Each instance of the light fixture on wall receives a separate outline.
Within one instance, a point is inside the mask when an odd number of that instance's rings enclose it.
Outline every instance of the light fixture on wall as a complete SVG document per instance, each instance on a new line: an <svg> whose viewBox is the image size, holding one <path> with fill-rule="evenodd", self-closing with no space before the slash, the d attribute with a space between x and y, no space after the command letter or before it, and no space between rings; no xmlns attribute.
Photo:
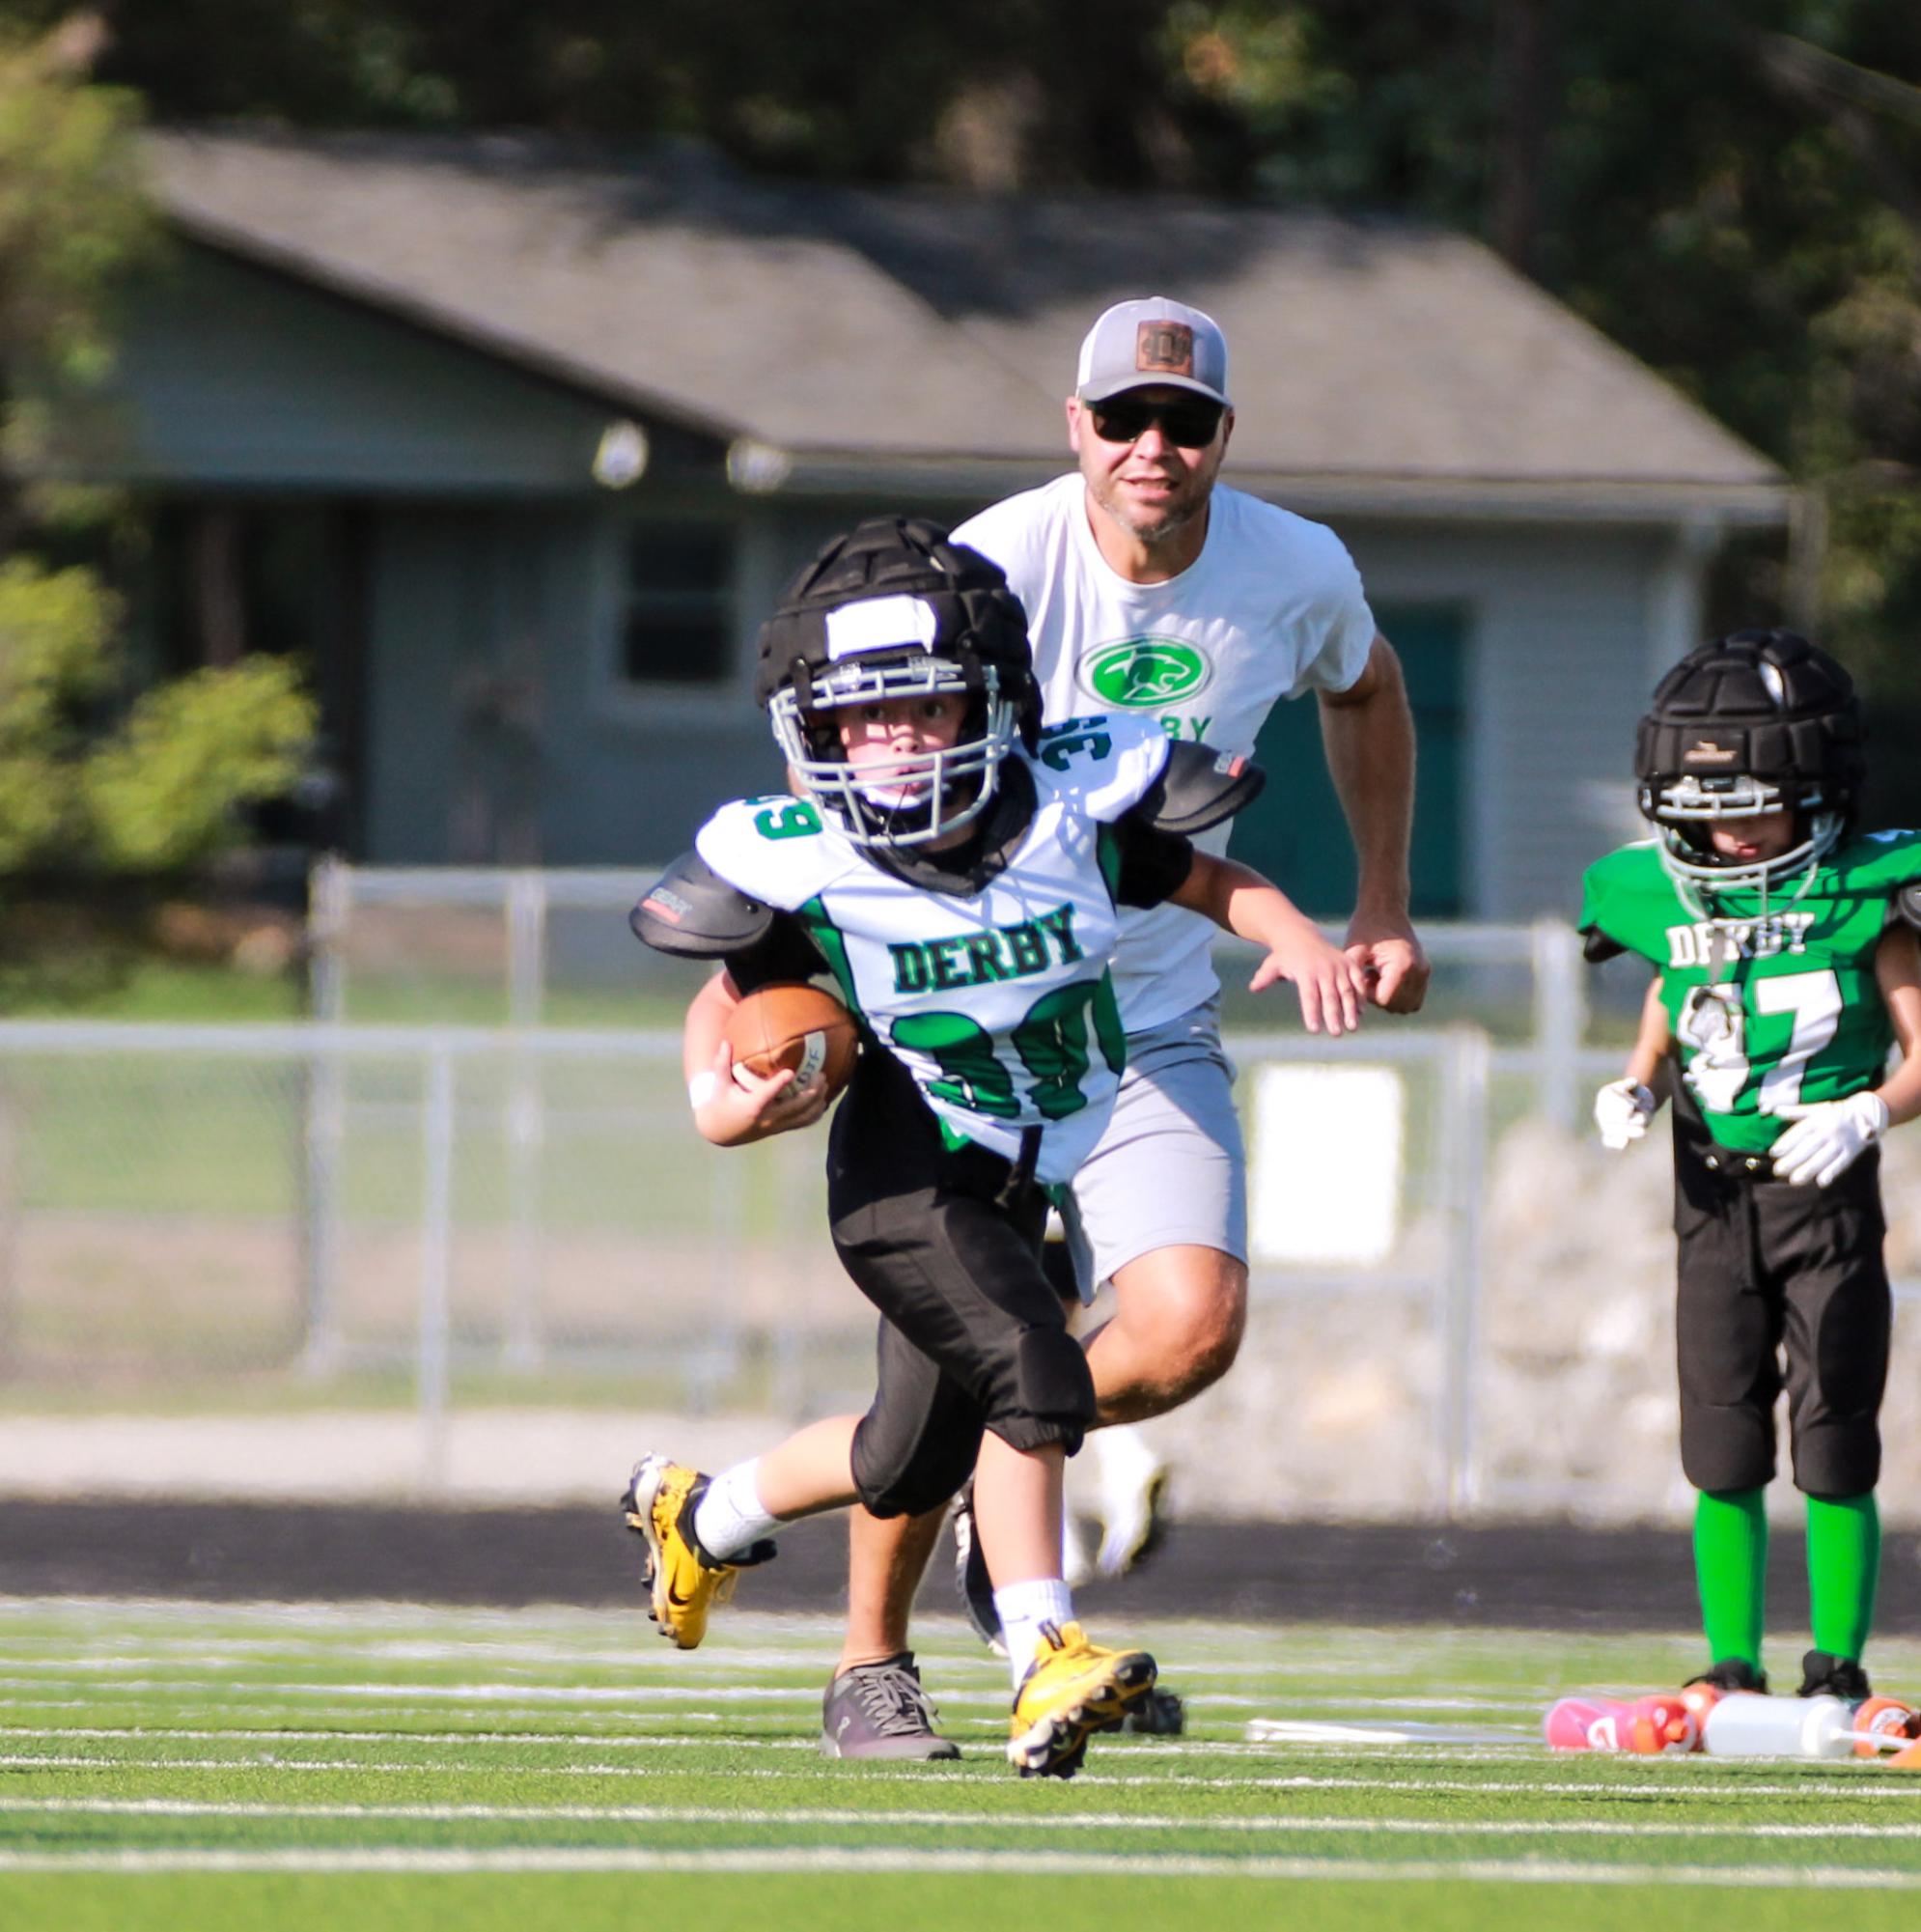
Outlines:
<svg viewBox="0 0 1921 1932"><path fill-rule="evenodd" d="M610 422L602 432L592 464L592 474L598 483L611 490L623 490L631 486L644 474L650 456L649 440L643 428L630 420L622 419Z"/></svg>
<svg viewBox="0 0 1921 1932"><path fill-rule="evenodd" d="M780 489L792 472L792 462L786 451L751 438L738 438L731 444L727 456L727 472L730 482L741 492L759 494L770 493Z"/></svg>

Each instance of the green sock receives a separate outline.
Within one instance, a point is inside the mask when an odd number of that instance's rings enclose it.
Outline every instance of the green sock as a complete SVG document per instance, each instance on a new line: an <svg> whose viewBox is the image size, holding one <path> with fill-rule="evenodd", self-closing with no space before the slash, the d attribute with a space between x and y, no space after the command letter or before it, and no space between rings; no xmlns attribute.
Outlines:
<svg viewBox="0 0 1921 1932"><path fill-rule="evenodd" d="M1807 1561L1811 1599L1814 1647L1830 1655L1855 1661L1861 1658L1872 1622L1877 1591L1880 1546L1880 1529L1876 1497L1872 1492L1837 1500L1807 1497Z"/></svg>
<svg viewBox="0 0 1921 1932"><path fill-rule="evenodd" d="M1698 1494L1694 1528L1694 1548L1697 1586L1712 1661L1740 1660L1760 1670L1768 1536L1763 1489Z"/></svg>

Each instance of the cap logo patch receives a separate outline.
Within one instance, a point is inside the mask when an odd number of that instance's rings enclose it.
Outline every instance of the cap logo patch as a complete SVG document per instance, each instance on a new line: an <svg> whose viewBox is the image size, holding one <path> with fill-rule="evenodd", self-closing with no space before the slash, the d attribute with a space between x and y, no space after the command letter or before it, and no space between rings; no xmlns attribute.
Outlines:
<svg viewBox="0 0 1921 1932"><path fill-rule="evenodd" d="M1194 331L1190 325L1167 321L1157 321L1137 324L1136 367L1139 371L1162 373L1192 378L1194 358Z"/></svg>
<svg viewBox="0 0 1921 1932"><path fill-rule="evenodd" d="M1740 755L1738 747L1721 745L1704 739L1696 742L1684 753L1682 762L1684 767L1707 765L1727 766L1735 764Z"/></svg>
<svg viewBox="0 0 1921 1932"><path fill-rule="evenodd" d="M926 601L905 594L862 600L825 612L827 655L833 662L854 655L917 646L930 647L934 641L939 624L935 612Z"/></svg>

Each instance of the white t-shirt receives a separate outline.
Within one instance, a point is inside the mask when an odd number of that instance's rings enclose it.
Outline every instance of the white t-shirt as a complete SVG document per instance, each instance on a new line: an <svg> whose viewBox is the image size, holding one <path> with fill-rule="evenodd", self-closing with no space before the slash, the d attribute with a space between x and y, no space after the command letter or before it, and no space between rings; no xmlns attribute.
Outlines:
<svg viewBox="0 0 1921 1932"><path fill-rule="evenodd" d="M878 865L811 801L778 795L726 804L701 827L696 850L714 873L756 900L795 915L832 966L846 998L877 1040L902 1061L947 1130L1014 1161L1027 1130L1040 1130L1034 1172L1044 1185L1069 1182L1104 1130L1126 1059L1124 1029L1108 969L1120 927L1107 871L1114 850L1103 830L1145 797L1167 764L1167 742L1148 719L1122 715L1094 732L1044 733L1032 766L1035 812L1004 868L968 896L916 885Z"/></svg>
<svg viewBox="0 0 1921 1932"><path fill-rule="evenodd" d="M1362 674L1376 630L1357 569L1333 531L1230 487L1215 486L1204 551L1186 571L1164 582L1139 586L1119 575L1101 557L1088 520L1084 480L1077 471L987 508L952 533L1000 565L1027 611L1044 715L1050 724L1085 713L1152 712L1170 737L1203 742L1222 751L1248 755L1273 703L1313 689L1345 690ZM1214 925L1191 911L1163 907L1126 914L1113 972L1126 1028L1138 1033L1204 1003L1218 990L1210 956ZM1224 853L1231 828L1224 825L1195 841L1206 850Z"/></svg>

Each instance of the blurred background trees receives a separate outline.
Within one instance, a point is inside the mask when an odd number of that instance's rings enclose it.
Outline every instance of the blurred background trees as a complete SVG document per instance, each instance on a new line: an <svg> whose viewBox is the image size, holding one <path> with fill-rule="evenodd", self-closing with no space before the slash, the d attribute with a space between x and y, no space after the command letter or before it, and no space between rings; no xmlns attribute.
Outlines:
<svg viewBox="0 0 1921 1932"><path fill-rule="evenodd" d="M137 91L161 122L257 116L300 127L529 128L599 142L696 138L757 171L871 182L940 182L988 190L1166 190L1407 211L1473 232L1784 465L1808 489L1812 522L1802 545L1734 550L1713 614L1721 625L1794 617L1811 624L1865 676L1883 727L1921 733L1921 676L1911 645L1921 613L1921 8L1903 0L1438 0L1415 9L1342 0L984 0L959 14L899 8L892 0L713 0L699 8L633 8L609 0L474 0L456 10L426 0L109 0L98 78ZM67 0L0 0L0 20L45 32L66 17Z"/></svg>
<svg viewBox="0 0 1921 1932"><path fill-rule="evenodd" d="M240 839L242 806L285 793L296 778L315 717L296 665L258 658L133 692L126 689L117 602L93 560L138 534L123 528L125 507L102 493L30 482L65 427L84 415L112 362L113 298L121 277L158 244L138 192L136 96L88 77L105 35L95 17L78 14L41 33L0 18L0 875L40 894L116 875L175 876Z"/></svg>

